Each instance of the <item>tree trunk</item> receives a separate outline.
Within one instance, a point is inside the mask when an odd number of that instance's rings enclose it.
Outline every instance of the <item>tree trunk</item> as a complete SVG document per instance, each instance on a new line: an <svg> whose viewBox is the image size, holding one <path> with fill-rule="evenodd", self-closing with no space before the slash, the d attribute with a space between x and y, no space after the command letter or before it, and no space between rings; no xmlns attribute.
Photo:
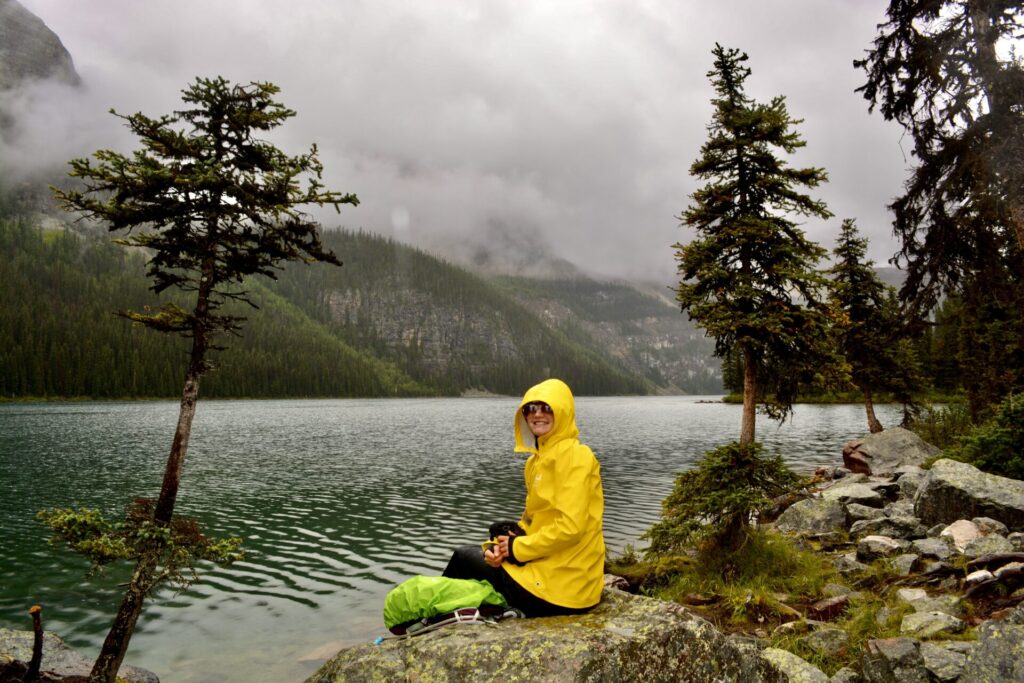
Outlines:
<svg viewBox="0 0 1024 683"><path fill-rule="evenodd" d="M154 514L154 523L161 527L169 526L172 519L197 401L200 377L206 369L205 358L209 343L206 322L209 312L209 299L212 288L212 261L205 266L193 316L193 342L179 410L179 417ZM89 677L89 683L115 683L115 677L123 661L147 592L153 587L161 547L155 547L140 558L113 622Z"/></svg>
<svg viewBox="0 0 1024 683"><path fill-rule="evenodd" d="M874 409L872 395L871 391L868 389L863 389L864 402L869 430L872 434L882 432L884 428L877 418Z"/></svg>
<svg viewBox="0 0 1024 683"><path fill-rule="evenodd" d="M739 444L744 445L753 443L755 438L756 394L756 369L753 355L748 347L744 346L742 350L743 362L743 409Z"/></svg>

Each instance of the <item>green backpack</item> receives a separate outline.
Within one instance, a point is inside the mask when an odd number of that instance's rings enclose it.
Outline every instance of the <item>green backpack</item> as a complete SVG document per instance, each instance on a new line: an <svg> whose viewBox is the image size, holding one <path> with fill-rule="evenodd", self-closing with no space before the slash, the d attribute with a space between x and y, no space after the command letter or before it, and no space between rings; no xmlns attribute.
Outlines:
<svg viewBox="0 0 1024 683"><path fill-rule="evenodd" d="M502 613L507 606L505 598L486 581L425 576L415 576L398 585L386 595L383 612L385 625L393 634L405 633L410 630L410 625L420 622L425 624L436 617L458 612L462 608L479 608L490 605Z"/></svg>

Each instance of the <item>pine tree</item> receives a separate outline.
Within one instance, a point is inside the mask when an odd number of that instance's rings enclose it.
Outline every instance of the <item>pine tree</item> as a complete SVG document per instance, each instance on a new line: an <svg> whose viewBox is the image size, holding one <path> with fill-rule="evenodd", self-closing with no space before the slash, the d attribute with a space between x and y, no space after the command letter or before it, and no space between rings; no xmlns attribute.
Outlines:
<svg viewBox="0 0 1024 683"><path fill-rule="evenodd" d="M744 85L749 73L746 54L716 44L714 68L708 75L718 96L712 100L715 110L701 155L691 166L691 175L709 181L692 195L692 202L682 216L683 224L696 230L698 237L688 244L675 244L681 280L676 293L682 308L715 339L715 354L724 359L737 349L743 366L743 410L740 444L755 442L755 406L761 400L773 417L783 419L788 414L799 386L837 364L829 336L830 312L822 296L828 282L815 267L826 251L806 238L791 216L831 217L824 203L799 192L800 187L814 188L828 178L822 168L790 168L776 151L790 154L805 144L793 128L802 121L791 118L781 96L759 105L745 94Z"/></svg>
<svg viewBox="0 0 1024 683"><path fill-rule="evenodd" d="M175 544L174 509L202 377L210 368L208 356L218 336L239 331L242 319L220 311L227 301L250 302L242 283L254 273L272 277L283 262L292 260L319 261L341 265L335 255L322 247L317 226L299 207L311 204L334 206L359 203L354 195L325 190L320 181L322 170L315 145L307 153L291 157L257 136L281 125L296 113L273 99L280 89L269 83L234 85L220 78L198 79L183 91L184 109L155 119L138 113L121 117L143 146L129 156L103 149L90 158L72 160L70 175L83 181L86 190L54 190L65 207L106 223L111 231L128 231L123 244L146 249L153 292L174 288L191 296L191 311L169 302L155 312L124 312L132 321L158 331L179 334L192 341L178 420L158 500L131 506L128 521L137 528L137 566L89 679L93 683L112 683L123 659L146 595L162 577L159 565L177 562L184 544ZM51 516L51 525L60 533L69 531Z"/></svg>
<svg viewBox="0 0 1024 683"><path fill-rule="evenodd" d="M831 297L836 307L845 313L845 319L841 325L840 343L842 352L851 369L851 380L863 396L869 430L873 433L882 431L883 427L874 413L873 391L893 391L909 405L915 393L922 389L923 378L905 327L901 322L894 291L881 282L874 270L872 262L866 259L867 240L860 237L853 219L845 219L842 225L841 233L834 251L837 263L830 271L832 278Z"/></svg>

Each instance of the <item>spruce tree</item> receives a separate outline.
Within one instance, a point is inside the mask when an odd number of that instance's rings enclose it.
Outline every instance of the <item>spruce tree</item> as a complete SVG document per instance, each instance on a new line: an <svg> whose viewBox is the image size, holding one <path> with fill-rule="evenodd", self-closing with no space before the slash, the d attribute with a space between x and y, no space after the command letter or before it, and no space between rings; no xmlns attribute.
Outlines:
<svg viewBox="0 0 1024 683"><path fill-rule="evenodd" d="M218 349L217 338L238 331L243 319L220 311L227 301L250 302L244 287L245 278L258 274L273 277L284 262L294 260L341 264L335 255L322 247L317 225L300 206L358 204L356 196L327 190L321 184L322 168L315 145L306 153L291 157L258 136L279 126L296 113L274 100L280 89L269 83L234 85L220 77L197 80L182 92L186 108L154 119L143 114L119 115L143 146L130 155L100 149L90 158L72 160L70 175L83 181L85 190L54 190L65 207L106 224L111 231L128 232L122 243L145 250L154 293L173 288L191 297L191 311L169 302L154 311L127 311L122 314L149 329L182 335L191 342L178 419L158 499L131 505L125 528L131 530L124 555L138 562L89 679L92 683L112 683L124 657L147 593L163 578L181 565L188 543L177 540L174 511L202 377L210 368L209 352ZM52 515L48 519L60 538L83 552L105 545L101 541L81 545L75 520ZM97 522L91 530L109 546L123 529Z"/></svg>
<svg viewBox="0 0 1024 683"><path fill-rule="evenodd" d="M755 442L755 406L761 401L771 416L782 419L788 414L799 387L836 368L836 355L830 337L831 313L824 296L827 280L815 267L826 251L806 237L792 217L831 217L824 203L801 192L801 188L815 188L828 178L821 168L791 168L778 153L790 154L805 144L793 127L802 122L790 117L783 96L776 97L766 104L755 103L743 89L750 72L746 53L716 45L714 67L708 74L716 92L713 117L699 158L691 165L691 174L708 182L692 195L692 202L682 215L683 224L695 230L698 236L688 244L676 244L680 282L676 291L682 309L715 339L715 354L724 359L737 350L743 367L743 413L739 442L746 445Z"/></svg>
<svg viewBox="0 0 1024 683"><path fill-rule="evenodd" d="M830 272L832 276L831 296L836 307L846 315L839 327L841 350L851 370L851 380L862 394L870 432L875 433L884 429L874 413L873 396L875 391L891 391L906 405L912 403L914 394L921 390L924 382L914 350L901 318L894 291L880 280L872 267L873 263L866 259L867 239L860 237L853 219L843 220L840 236L833 252L837 260Z"/></svg>
<svg viewBox="0 0 1024 683"><path fill-rule="evenodd" d="M895 232L902 244L896 259L908 272L900 297L922 317L936 306L943 294L961 296L970 340L961 350L962 360L987 374L975 387L967 387L975 416L1007 392L1024 387L1024 371L1019 361L1024 352L1024 323L1019 313L1024 302L1024 66L1017 53L1002 49L1020 39L1024 14L1024 0L892 0L867 58L853 62L868 78L859 91L887 119L899 122L910 134L917 163L901 194L892 205Z"/></svg>

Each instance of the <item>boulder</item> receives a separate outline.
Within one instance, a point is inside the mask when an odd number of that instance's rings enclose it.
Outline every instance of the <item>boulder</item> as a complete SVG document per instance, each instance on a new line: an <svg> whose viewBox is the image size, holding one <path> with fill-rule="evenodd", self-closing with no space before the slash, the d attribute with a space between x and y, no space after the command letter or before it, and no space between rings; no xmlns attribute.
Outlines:
<svg viewBox="0 0 1024 683"><path fill-rule="evenodd" d="M824 628L812 632L802 639L804 644L813 651L820 655L827 656L833 655L842 648L848 645L849 640L849 636L845 630L837 628Z"/></svg>
<svg viewBox="0 0 1024 683"><path fill-rule="evenodd" d="M884 497L877 491L864 483L844 484L840 483L822 491L820 495L825 500L837 500L843 504L855 503L872 507L879 508L884 504Z"/></svg>
<svg viewBox="0 0 1024 683"><path fill-rule="evenodd" d="M947 560L953 555L953 545L950 537L942 537L938 538L925 538L912 541L911 546L911 550L924 558L935 559L943 561Z"/></svg>
<svg viewBox="0 0 1024 683"><path fill-rule="evenodd" d="M977 517L971 520L978 528L982 535L986 536L994 534L1005 536L1010 532L1005 524L987 517Z"/></svg>
<svg viewBox="0 0 1024 683"><path fill-rule="evenodd" d="M798 656L785 650L770 647L764 649L761 654L762 658L786 678L782 679L794 683L828 683L830 678L820 670Z"/></svg>
<svg viewBox="0 0 1024 683"><path fill-rule="evenodd" d="M914 468L905 472L897 479L900 495L907 498L913 498L920 486L928 474L921 468Z"/></svg>
<svg viewBox="0 0 1024 683"><path fill-rule="evenodd" d="M965 517L989 517L1002 523L1012 531L1024 530L1024 482L1012 479L984 473L971 465L947 459L940 459L933 466L914 499L915 514L927 525L943 522L948 524Z"/></svg>
<svg viewBox="0 0 1024 683"><path fill-rule="evenodd" d="M847 667L843 667L836 672L830 679L830 683L860 683L861 677L857 671Z"/></svg>
<svg viewBox="0 0 1024 683"><path fill-rule="evenodd" d="M921 466L928 460L938 454L939 449L925 442L911 431L898 427L893 427L878 433L865 436L855 447L848 444L844 448L844 465L855 472L864 472L864 465L868 468L867 474L890 474L901 468L908 466Z"/></svg>
<svg viewBox="0 0 1024 683"><path fill-rule="evenodd" d="M860 540L857 546L856 556L858 561L863 562L870 562L874 560L899 554L907 547L905 543L887 536L875 535L869 535Z"/></svg>
<svg viewBox="0 0 1024 683"><path fill-rule="evenodd" d="M900 631L902 635L914 638L925 639L932 638L939 635L951 635L963 632L966 627L965 621L940 611L929 611L927 612L916 612L906 615L901 622Z"/></svg>
<svg viewBox="0 0 1024 683"><path fill-rule="evenodd" d="M847 553L837 558L833 561L834 565L839 573L845 576L868 572L871 568L869 565L859 562L855 553Z"/></svg>
<svg viewBox="0 0 1024 683"><path fill-rule="evenodd" d="M864 505L857 503L851 503L846 505L847 519L850 524L863 520L876 519L883 517L884 513L880 508Z"/></svg>
<svg viewBox="0 0 1024 683"><path fill-rule="evenodd" d="M939 535L940 538L948 538L956 549L962 553L969 542L981 536L980 529L972 522L962 519L949 524Z"/></svg>
<svg viewBox="0 0 1024 683"><path fill-rule="evenodd" d="M41 670L55 673L61 676L88 676L94 663L94 659L88 658L65 643L56 633L45 631L43 641L43 656L41 664ZM26 662L31 660L34 637L34 632L0 628L0 662L9 658ZM123 663L118 673L118 680L123 679L132 683L159 683L159 678L153 672Z"/></svg>
<svg viewBox="0 0 1024 683"><path fill-rule="evenodd" d="M1014 549L1010 541L1003 536L995 534L985 536L981 536L970 541L964 546L963 554L970 558L979 558L988 555L992 555L1004 553L1012 553Z"/></svg>
<svg viewBox="0 0 1024 683"><path fill-rule="evenodd" d="M930 678L920 651L920 643L910 638L890 638L869 641L862 658L862 677L865 683L891 683L896 680L902 683L930 683Z"/></svg>
<svg viewBox="0 0 1024 683"><path fill-rule="evenodd" d="M989 621L982 624L978 629L978 642L974 650L968 657L959 679L960 683L989 683L995 681L1024 681L1024 626L1003 622Z"/></svg>
<svg viewBox="0 0 1024 683"><path fill-rule="evenodd" d="M960 677L967 658L966 654L944 647L937 643L925 642L920 645L920 650L926 669L930 672L934 679L940 683L951 683Z"/></svg>
<svg viewBox="0 0 1024 683"><path fill-rule="evenodd" d="M1016 552L1024 552L1024 532L1016 532L1008 534L1007 538Z"/></svg>
<svg viewBox="0 0 1024 683"><path fill-rule="evenodd" d="M862 520L854 523L850 528L850 535L855 538L871 535L879 535L908 540L925 537L927 530L916 517L902 516L895 517L884 517L868 520Z"/></svg>
<svg viewBox="0 0 1024 683"><path fill-rule="evenodd" d="M898 575L903 576L908 576L912 574L919 563L920 558L917 554L909 553L904 553L890 558L889 562Z"/></svg>
<svg viewBox="0 0 1024 683"><path fill-rule="evenodd" d="M444 681L484 680L563 681L603 680L612 681L708 681L787 680L767 663L746 661L751 658L706 621L678 605L605 588L600 605L583 615L528 619L507 619L492 627L480 625L454 625L408 639L387 639L379 645L361 645L342 650L307 679L307 683L322 683L399 680ZM757 671L757 678L751 678L751 671Z"/></svg>
<svg viewBox="0 0 1024 683"><path fill-rule="evenodd" d="M809 498L796 503L783 512L775 523L777 529L784 532L812 534L828 533L845 527L846 515L843 505L839 501L819 498Z"/></svg>

